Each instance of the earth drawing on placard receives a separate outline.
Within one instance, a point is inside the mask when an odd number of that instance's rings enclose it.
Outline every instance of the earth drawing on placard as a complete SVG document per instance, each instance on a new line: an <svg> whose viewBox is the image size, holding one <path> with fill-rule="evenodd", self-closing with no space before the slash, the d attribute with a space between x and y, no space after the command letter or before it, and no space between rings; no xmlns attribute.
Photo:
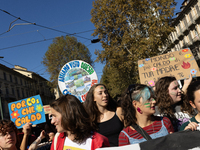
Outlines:
<svg viewBox="0 0 200 150"><path fill-rule="evenodd" d="M66 73L65 78L65 86L68 91L73 95L75 95L79 96L84 94L87 93L91 85L91 81L92 83L89 73L84 70L81 68L73 68L71 69Z"/></svg>

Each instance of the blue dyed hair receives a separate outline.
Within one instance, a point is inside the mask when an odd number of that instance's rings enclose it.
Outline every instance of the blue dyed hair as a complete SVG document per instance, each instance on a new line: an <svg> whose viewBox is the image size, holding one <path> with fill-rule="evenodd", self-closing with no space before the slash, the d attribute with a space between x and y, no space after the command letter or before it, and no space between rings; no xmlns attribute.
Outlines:
<svg viewBox="0 0 200 150"><path fill-rule="evenodd" d="M152 88L147 86L144 86L144 87L140 89L139 87L138 91L136 88L131 95L131 100L133 101L134 100L139 101L142 96L142 102L145 103L149 98L154 97L155 97L154 92Z"/></svg>

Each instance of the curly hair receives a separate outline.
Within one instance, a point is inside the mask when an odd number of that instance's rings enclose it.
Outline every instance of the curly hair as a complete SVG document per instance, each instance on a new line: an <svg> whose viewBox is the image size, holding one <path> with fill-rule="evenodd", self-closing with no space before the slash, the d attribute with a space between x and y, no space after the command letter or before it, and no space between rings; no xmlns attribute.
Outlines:
<svg viewBox="0 0 200 150"><path fill-rule="evenodd" d="M129 85L129 86L122 94L121 100L122 100L121 104L122 110L124 117L125 127L127 127L133 124L136 124L137 120L136 115L136 110L132 103L133 101L134 100L139 101L142 96L143 100L143 103L151 97L153 96L154 98L154 93L152 88L147 86L148 85L140 84L132 84L134 85Z"/></svg>
<svg viewBox="0 0 200 150"><path fill-rule="evenodd" d="M169 94L169 90L168 89L171 82L176 81L176 78L172 76L166 76L161 78L156 82L155 87L155 92L157 103L158 109L160 112L162 114L171 118L176 118L174 114L175 112L175 110L173 106L175 106L173 102L173 100ZM190 107L189 103L185 100L185 96L182 90L181 101L176 104L180 104L181 106L181 111L185 111L188 112L190 108Z"/></svg>
<svg viewBox="0 0 200 150"><path fill-rule="evenodd" d="M14 131L16 136L16 141L17 139L15 146L16 144L16 148L19 149L20 145L19 147L19 141L17 136L18 132L18 130L14 123L10 120L0 120L0 132L4 137L7 133L8 132Z"/></svg>
<svg viewBox="0 0 200 150"><path fill-rule="evenodd" d="M87 113L84 108L82 104L75 96L71 95L64 95L59 98L49 105L51 107L61 114L62 118L61 119L61 125L66 131L70 131L71 133L75 135L75 139L72 141L79 143L81 143L91 136L92 132L95 131L95 127L92 126L89 115Z"/></svg>
<svg viewBox="0 0 200 150"><path fill-rule="evenodd" d="M188 87L187 91L186 98L188 102L191 101L192 101L194 105L195 103L194 104L195 96L195 92L199 90L200 90L200 81L195 81L191 83ZM190 107L189 112L191 115L197 114L196 113L192 107Z"/></svg>
<svg viewBox="0 0 200 150"><path fill-rule="evenodd" d="M86 98L85 102L83 104L86 110L90 117L90 118L95 126L97 126L97 122L101 114L97 106L95 101L94 100L94 91L96 87L101 86L102 86L107 90L106 86L103 84L96 84L92 86L88 92ZM109 94L108 92L108 106L107 104L106 109L110 111L114 111L115 113L117 106L117 102L113 100Z"/></svg>

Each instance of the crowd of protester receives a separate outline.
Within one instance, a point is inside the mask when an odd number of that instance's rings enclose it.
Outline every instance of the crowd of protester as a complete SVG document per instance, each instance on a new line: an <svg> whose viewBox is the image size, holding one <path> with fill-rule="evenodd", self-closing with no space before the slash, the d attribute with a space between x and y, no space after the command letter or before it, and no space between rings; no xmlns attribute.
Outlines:
<svg viewBox="0 0 200 150"><path fill-rule="evenodd" d="M182 89L179 88L179 84L175 77L169 76L160 78L156 83L154 87L142 84L132 84L127 87L120 97L120 104L111 98L105 85L101 84L96 84L91 87L86 97L85 102L81 103L74 95L64 95L59 98L50 104L51 109L51 113L45 123L35 126L30 123L26 123L21 130L18 130L12 121L8 120L0 120L0 150L48 150L79 149L94 150L98 148L105 147L121 146L139 143L149 140L168 135L178 131L189 130L193 131L199 129L200 115L200 81L192 81L192 75L188 79L184 80L184 84Z"/></svg>

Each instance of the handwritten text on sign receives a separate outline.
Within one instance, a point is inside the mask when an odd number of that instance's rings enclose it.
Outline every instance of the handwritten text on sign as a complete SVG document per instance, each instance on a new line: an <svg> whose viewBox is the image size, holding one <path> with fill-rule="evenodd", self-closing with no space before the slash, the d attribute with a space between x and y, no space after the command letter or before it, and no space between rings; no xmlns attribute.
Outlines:
<svg viewBox="0 0 200 150"><path fill-rule="evenodd" d="M24 124L28 123L26 122L30 122L33 124L37 124L42 123L46 121L45 116L44 110L43 109L43 105L41 99L39 95L38 95L25 99L13 102L8 104L9 111L11 120L14 122L17 127L18 128L22 128Z"/></svg>
<svg viewBox="0 0 200 150"><path fill-rule="evenodd" d="M161 77L168 76L174 76L179 80L183 79L188 78L191 73L193 77L198 76L199 76L199 71L198 66L190 50L191 49L184 49L182 50L173 52L157 56L150 58L148 58L141 60L138 61L140 80L140 81L142 84L146 84L152 86L154 86L156 81Z"/></svg>

